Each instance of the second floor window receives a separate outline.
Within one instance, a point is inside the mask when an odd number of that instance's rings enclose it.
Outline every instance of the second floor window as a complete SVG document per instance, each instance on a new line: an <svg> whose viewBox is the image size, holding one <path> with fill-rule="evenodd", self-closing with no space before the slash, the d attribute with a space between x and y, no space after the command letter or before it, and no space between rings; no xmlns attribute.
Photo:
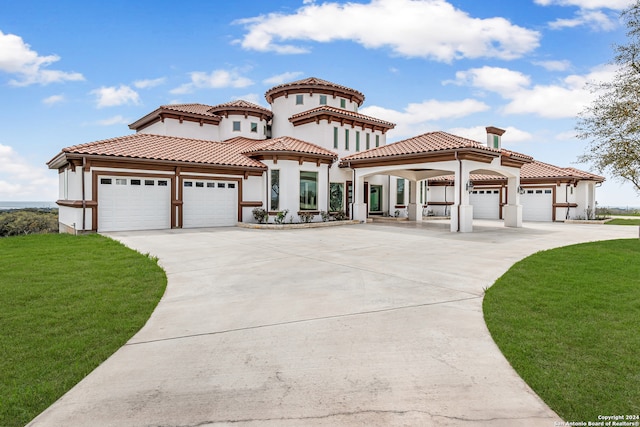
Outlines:
<svg viewBox="0 0 640 427"><path fill-rule="evenodd" d="M239 121L233 121L233 131L241 131L241 122Z"/></svg>
<svg viewBox="0 0 640 427"><path fill-rule="evenodd" d="M301 94L297 95L296 96L296 105L302 105L303 103L303 95Z"/></svg>

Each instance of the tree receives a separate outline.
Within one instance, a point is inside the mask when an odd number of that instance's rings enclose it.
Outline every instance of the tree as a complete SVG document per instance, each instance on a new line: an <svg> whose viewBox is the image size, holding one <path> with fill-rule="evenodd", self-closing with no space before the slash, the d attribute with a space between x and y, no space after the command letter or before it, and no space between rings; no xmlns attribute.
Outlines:
<svg viewBox="0 0 640 427"><path fill-rule="evenodd" d="M578 158L580 162L590 163L601 172L607 171L614 176L631 182L640 194L640 0L636 0L634 4L622 12L621 17L627 28L628 43L615 46L616 54L612 63L618 67L613 81L592 85L597 96L593 103L580 113L576 128L579 138L590 141L584 154Z"/></svg>

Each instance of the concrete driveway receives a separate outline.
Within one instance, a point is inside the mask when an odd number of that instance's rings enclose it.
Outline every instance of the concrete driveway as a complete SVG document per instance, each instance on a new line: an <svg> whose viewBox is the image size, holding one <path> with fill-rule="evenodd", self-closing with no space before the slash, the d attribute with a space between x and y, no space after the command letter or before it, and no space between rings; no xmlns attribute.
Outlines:
<svg viewBox="0 0 640 427"><path fill-rule="evenodd" d="M532 426L553 426L559 419L513 371L492 340L482 318L482 292L515 262L539 250L592 240L638 237L638 227L544 223L527 223L523 229L506 229L498 222L476 220L473 234L449 233L448 223L390 224L367 224L303 230L255 230L235 228L116 233L108 234L141 252L157 255L170 280L165 296L144 328L110 358L29 425L34 426Z"/></svg>

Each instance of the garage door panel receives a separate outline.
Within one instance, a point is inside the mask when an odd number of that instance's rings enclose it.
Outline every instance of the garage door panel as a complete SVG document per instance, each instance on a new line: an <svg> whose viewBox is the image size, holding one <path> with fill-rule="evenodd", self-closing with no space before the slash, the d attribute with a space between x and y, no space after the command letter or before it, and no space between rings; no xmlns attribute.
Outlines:
<svg viewBox="0 0 640 427"><path fill-rule="evenodd" d="M183 184L183 227L188 228L203 227L232 226L237 223L238 195L237 182L233 181L211 180L185 180Z"/></svg>
<svg viewBox="0 0 640 427"><path fill-rule="evenodd" d="M552 221L552 216L553 192L551 188L525 189L525 193L520 196L520 204L522 205L523 219L525 221Z"/></svg>
<svg viewBox="0 0 640 427"><path fill-rule="evenodd" d="M170 179L156 179L136 177L118 177L100 176L98 186L98 231L119 231L157 229L166 229L171 227L170 218Z"/></svg>
<svg viewBox="0 0 640 427"><path fill-rule="evenodd" d="M473 207L473 219L499 219L500 207L500 191L497 189L475 189L470 195L470 203Z"/></svg>

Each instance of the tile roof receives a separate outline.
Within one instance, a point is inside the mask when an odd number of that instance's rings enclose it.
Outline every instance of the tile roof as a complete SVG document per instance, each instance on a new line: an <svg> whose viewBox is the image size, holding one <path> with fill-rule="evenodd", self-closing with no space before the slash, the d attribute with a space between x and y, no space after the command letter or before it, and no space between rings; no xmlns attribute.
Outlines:
<svg viewBox="0 0 640 427"><path fill-rule="evenodd" d="M163 110L169 110L173 111L205 116L210 117L219 117L210 111L213 107L209 105L194 103L190 104L173 104L163 105L158 109Z"/></svg>
<svg viewBox="0 0 640 427"><path fill-rule="evenodd" d="M354 154L342 158L343 161L366 159L370 159L421 153L466 148L474 148L497 153L502 152L496 149L490 148L485 145L473 140L440 131L426 133L421 135Z"/></svg>
<svg viewBox="0 0 640 427"><path fill-rule="evenodd" d="M236 110L242 110L258 112L265 115L270 118L273 116L272 111L266 108L256 104L247 101L241 100L236 100L229 102L225 103L216 105L209 108L208 112L212 113L216 113L221 111Z"/></svg>
<svg viewBox="0 0 640 427"><path fill-rule="evenodd" d="M337 159L338 155L334 152L312 143L290 137L285 136L266 140L255 143L242 153L249 155L253 153L276 152L291 152L331 157Z"/></svg>
<svg viewBox="0 0 640 427"><path fill-rule="evenodd" d="M93 155L137 159L160 160L240 167L247 168L257 168L262 169L267 168L264 164L248 157L241 152L244 147L233 144L152 134L136 133L136 134L104 140L63 148L62 153L68 154Z"/></svg>
<svg viewBox="0 0 640 427"><path fill-rule="evenodd" d="M355 98L360 106L363 103L365 98L364 94L354 89L314 77L307 78L274 86L265 93L266 100L271 104L273 100L273 95L290 90L301 89L316 89L339 92Z"/></svg>
<svg viewBox="0 0 640 427"><path fill-rule="evenodd" d="M396 124L348 110L326 105L324 105L299 113L295 114L288 119L293 123L302 120L306 118L318 116L318 115L327 114L334 117L344 117L367 123L375 124L388 129L394 128Z"/></svg>

